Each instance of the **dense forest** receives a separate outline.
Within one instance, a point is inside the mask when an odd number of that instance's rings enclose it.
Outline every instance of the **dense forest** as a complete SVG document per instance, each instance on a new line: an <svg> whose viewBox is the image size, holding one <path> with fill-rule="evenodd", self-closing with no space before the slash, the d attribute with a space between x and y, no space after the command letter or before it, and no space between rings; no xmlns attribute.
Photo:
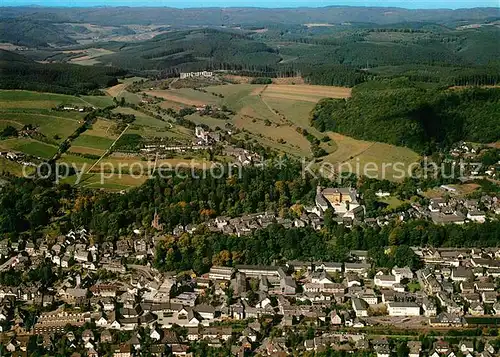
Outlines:
<svg viewBox="0 0 500 357"><path fill-rule="evenodd" d="M354 88L352 97L347 100L324 99L318 103L312 114L312 125L322 131L331 130L357 138L382 142L409 147L419 152L428 153L442 147L447 147L460 140L489 143L500 139L500 90L496 88L485 89L475 88L460 90L444 90L437 88L428 88L406 80L394 80L382 82L368 82Z"/></svg>
<svg viewBox="0 0 500 357"><path fill-rule="evenodd" d="M70 64L56 63L43 64L32 61L23 56L4 50L0 50L0 89L20 89L69 94L99 94L99 89L117 84L118 82L117 77L125 75L126 71L111 67L102 67L96 66L88 67Z"/></svg>
<svg viewBox="0 0 500 357"><path fill-rule="evenodd" d="M359 249L368 250L378 267L409 266L416 269L421 262L408 246L462 247L483 246L496 246L500 230L500 222L490 222L483 224L471 224L461 227L454 225L438 226L426 221L413 221L403 225L392 224L383 228L357 227L350 229L334 224L319 232L307 227L286 229L276 224L254 232L249 236L239 238L222 234L199 231L193 235L185 234L179 239L167 239L157 248L155 264L159 268L165 270L186 270L193 269L197 272L205 272L211 265L260 264L267 265L283 260L305 260L346 261L350 250ZM393 246L391 254L386 254L384 250L388 246Z"/></svg>
<svg viewBox="0 0 500 357"><path fill-rule="evenodd" d="M110 44L105 47L117 52L98 58L103 63L125 68L140 70L175 71L191 71L213 69L251 69L256 71L265 70L266 66L275 66L281 60L276 51L263 43L254 40L242 32L210 29L194 29L196 30L179 31L162 34L157 36L152 39L138 43L116 44Z"/></svg>
<svg viewBox="0 0 500 357"><path fill-rule="evenodd" d="M19 18L15 19L11 18L0 19L0 38L3 42L7 42L16 45L35 47L49 47L50 45L61 46L75 45L77 42L65 33L64 29L60 28L49 21L41 21Z"/></svg>

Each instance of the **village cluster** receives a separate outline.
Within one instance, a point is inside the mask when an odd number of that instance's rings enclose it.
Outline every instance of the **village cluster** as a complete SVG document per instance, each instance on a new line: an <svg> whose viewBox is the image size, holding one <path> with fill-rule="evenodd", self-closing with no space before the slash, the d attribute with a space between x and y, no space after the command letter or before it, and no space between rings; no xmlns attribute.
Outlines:
<svg viewBox="0 0 500 357"><path fill-rule="evenodd" d="M488 217L493 218L500 213L500 200L496 197L484 195L479 199L467 199L456 197L441 197L430 199L429 205L425 206L413 202L408 210L387 214L372 218L366 216L366 208L361 202L357 189L347 187L333 188L324 188L318 187L314 206L305 206L301 215L294 218L282 218L274 212L261 212L232 218L225 216L220 216L202 223L211 231L240 236L246 235L257 229L265 228L272 224L277 224L287 228L309 226L319 231L324 225L324 214L329 208L334 214L332 220L339 224L349 227L356 225L384 226L392 220L407 221L411 219L428 219L437 224L462 224L469 222L484 223ZM191 223L185 226L180 225L174 228L172 234L177 237L186 232L193 233L199 227ZM159 216L155 215L152 226L157 229L162 229ZM379 197L388 197L391 193L381 191L376 193ZM441 191L446 192L454 189L444 185Z"/></svg>
<svg viewBox="0 0 500 357"><path fill-rule="evenodd" d="M463 164L465 170L463 179L467 180L470 179L482 179L486 178L493 179L498 179L499 177L498 171L500 170L500 161L483 164L480 162L482 157L490 148L480 147L464 142L459 142L450 150L445 157L445 161L454 165Z"/></svg>

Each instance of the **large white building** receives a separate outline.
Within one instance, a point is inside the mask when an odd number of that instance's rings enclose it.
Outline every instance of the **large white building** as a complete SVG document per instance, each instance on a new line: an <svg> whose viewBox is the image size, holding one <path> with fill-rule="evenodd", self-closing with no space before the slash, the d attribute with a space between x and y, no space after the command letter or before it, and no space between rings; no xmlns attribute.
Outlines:
<svg viewBox="0 0 500 357"><path fill-rule="evenodd" d="M209 71L202 71L198 72L186 72L188 73L181 72L180 75L180 79L192 78L201 77L211 77L213 76L213 72Z"/></svg>

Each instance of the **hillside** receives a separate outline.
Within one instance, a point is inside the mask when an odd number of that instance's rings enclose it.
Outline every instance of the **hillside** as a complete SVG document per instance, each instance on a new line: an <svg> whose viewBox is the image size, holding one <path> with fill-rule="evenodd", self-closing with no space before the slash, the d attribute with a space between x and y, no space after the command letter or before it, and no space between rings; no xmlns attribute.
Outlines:
<svg viewBox="0 0 500 357"><path fill-rule="evenodd" d="M21 55L0 49L0 88L5 89L22 89L69 94L86 94L95 90L117 84L117 76L121 76L127 73L122 70L111 67L86 67L75 65L58 63L50 64L43 64L32 61Z"/></svg>
<svg viewBox="0 0 500 357"><path fill-rule="evenodd" d="M496 88L487 89L475 88L454 91L450 90L429 89L404 81L399 83L394 81L386 83L366 83L354 88L351 98L345 100L325 99L316 106L312 114L312 125L321 131L333 131L360 139L376 141L409 147L419 152L428 153L439 147L446 147L457 141L463 140L486 143L500 140L500 89Z"/></svg>
<svg viewBox="0 0 500 357"><path fill-rule="evenodd" d="M60 46L74 45L76 42L66 34L64 30L47 21L36 21L24 19L0 19L0 42L5 42L17 45L37 47Z"/></svg>

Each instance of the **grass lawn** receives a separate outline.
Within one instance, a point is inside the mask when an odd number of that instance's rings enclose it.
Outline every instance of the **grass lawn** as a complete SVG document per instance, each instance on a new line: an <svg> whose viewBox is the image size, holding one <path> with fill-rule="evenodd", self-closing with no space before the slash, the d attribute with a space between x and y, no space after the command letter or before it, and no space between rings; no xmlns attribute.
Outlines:
<svg viewBox="0 0 500 357"><path fill-rule="evenodd" d="M421 288L420 284L416 281L411 281L413 282L408 283L408 287L409 291L413 293L421 290Z"/></svg>
<svg viewBox="0 0 500 357"><path fill-rule="evenodd" d="M389 197L380 198L378 201L382 203L387 204L387 208L390 209L394 209L398 207L407 202L408 201L403 201L398 199L398 198L393 196L389 196Z"/></svg>

